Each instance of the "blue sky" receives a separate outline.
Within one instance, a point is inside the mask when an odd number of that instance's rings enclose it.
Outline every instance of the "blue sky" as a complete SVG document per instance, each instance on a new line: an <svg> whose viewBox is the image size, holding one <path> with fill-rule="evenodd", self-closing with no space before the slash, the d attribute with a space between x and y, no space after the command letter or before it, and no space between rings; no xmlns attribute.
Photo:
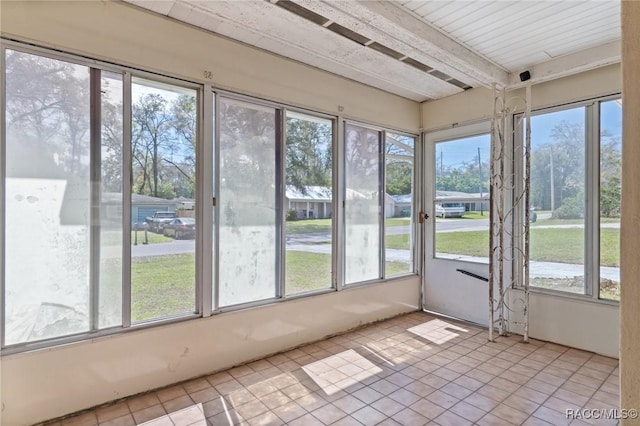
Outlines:
<svg viewBox="0 0 640 426"><path fill-rule="evenodd" d="M456 168L477 161L478 147L483 162L489 159L490 151L490 136L488 134L453 140L436 144L436 153L435 164L439 168L442 162L445 168ZM531 142L533 148L547 143L552 142L551 134L554 127L562 121L585 123L585 107L580 107L532 116L532 138ZM608 101L601 104L601 132L606 130L614 137L621 137L622 110L618 101Z"/></svg>

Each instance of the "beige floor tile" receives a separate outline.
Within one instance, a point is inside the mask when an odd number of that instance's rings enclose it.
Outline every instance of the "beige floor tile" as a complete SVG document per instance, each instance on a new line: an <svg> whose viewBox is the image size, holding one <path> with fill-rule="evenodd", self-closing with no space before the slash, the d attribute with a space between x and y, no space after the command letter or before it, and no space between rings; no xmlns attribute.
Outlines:
<svg viewBox="0 0 640 426"><path fill-rule="evenodd" d="M378 400L371 404L372 407L388 416L392 416L405 408L406 406L388 397L385 397Z"/></svg>
<svg viewBox="0 0 640 426"><path fill-rule="evenodd" d="M158 404L150 407L148 407L138 411L134 411L133 414L134 419L138 424L157 419L166 415L166 411L162 405Z"/></svg>
<svg viewBox="0 0 640 426"><path fill-rule="evenodd" d="M202 420L206 420L204 414L200 406L196 405L169 414L170 419L174 422L175 425L183 425L187 426Z"/></svg>
<svg viewBox="0 0 640 426"><path fill-rule="evenodd" d="M336 406L332 404L328 404L315 410L311 414L325 425L329 425L346 416L347 414Z"/></svg>
<svg viewBox="0 0 640 426"><path fill-rule="evenodd" d="M457 398L440 390L436 390L425 398L430 401L446 409L448 409L454 405L460 400Z"/></svg>
<svg viewBox="0 0 640 426"><path fill-rule="evenodd" d="M162 404L167 412L169 414L173 412L178 411L191 406L195 404L188 395L186 395L167 401Z"/></svg>
<svg viewBox="0 0 640 426"><path fill-rule="evenodd" d="M530 416L526 413L509 406L505 404L500 404L490 412L492 414L514 424L521 424Z"/></svg>
<svg viewBox="0 0 640 426"><path fill-rule="evenodd" d="M451 425L562 425L571 423L564 413L567 408L617 408L619 397L619 372L617 360L532 339L528 345L520 344L520 336L501 337L496 343L487 343L487 331L461 324L466 331L453 335L450 328L457 323L420 313L414 313L224 371L179 383L66 419L50 426L79 425L124 426L147 422L151 426L205 426L235 424L254 426L274 425L319 426L332 424L337 426L384 425L390 426ZM590 422L577 421L571 424L582 425Z"/></svg>
<svg viewBox="0 0 640 426"><path fill-rule="evenodd" d="M74 416L70 417L66 419L62 420L62 426L93 426L98 424L98 421L95 410L91 410L91 411Z"/></svg>
<svg viewBox="0 0 640 426"><path fill-rule="evenodd" d="M413 410L405 407L405 409L397 413L390 418L395 421L399 424L405 426L419 426L426 425L430 420Z"/></svg>
<svg viewBox="0 0 640 426"><path fill-rule="evenodd" d="M475 422L484 416L487 412L464 401L461 401L452 407L448 410L458 415L471 422Z"/></svg>
<svg viewBox="0 0 640 426"><path fill-rule="evenodd" d="M279 418L286 423L288 423L300 417L304 416L308 412L304 408L295 402L291 401L272 410L273 413Z"/></svg>
<svg viewBox="0 0 640 426"><path fill-rule="evenodd" d="M439 425L444 426L463 426L472 425L472 422L471 422L455 413L450 411L446 411L433 420Z"/></svg>
<svg viewBox="0 0 640 426"><path fill-rule="evenodd" d="M130 412L129 408L126 402L121 402L116 404L111 405L97 408L96 411L98 422L103 423L116 418L128 415Z"/></svg>
<svg viewBox="0 0 640 426"><path fill-rule="evenodd" d="M175 399L187 395L187 393L184 388L180 385L176 385L156 391L156 394L159 400L163 403L167 401Z"/></svg>

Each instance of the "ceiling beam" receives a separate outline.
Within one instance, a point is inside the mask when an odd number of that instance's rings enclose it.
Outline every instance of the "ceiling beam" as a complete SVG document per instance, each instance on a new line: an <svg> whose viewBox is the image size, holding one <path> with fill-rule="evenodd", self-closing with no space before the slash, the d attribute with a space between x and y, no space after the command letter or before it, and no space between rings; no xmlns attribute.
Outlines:
<svg viewBox="0 0 640 426"><path fill-rule="evenodd" d="M521 71L529 71L531 75L530 82L535 84L586 71L621 62L621 42L618 40L598 46L590 48L571 54L558 57L545 62L534 65ZM520 81L519 72L515 72L510 74L509 81L509 88L523 87L525 83Z"/></svg>
<svg viewBox="0 0 640 426"><path fill-rule="evenodd" d="M490 87L494 82L501 86L506 86L510 79L507 71L449 37L399 5L388 1L334 1L294 0L299 4L376 41L386 46L393 48L457 79L475 86L479 85Z"/></svg>

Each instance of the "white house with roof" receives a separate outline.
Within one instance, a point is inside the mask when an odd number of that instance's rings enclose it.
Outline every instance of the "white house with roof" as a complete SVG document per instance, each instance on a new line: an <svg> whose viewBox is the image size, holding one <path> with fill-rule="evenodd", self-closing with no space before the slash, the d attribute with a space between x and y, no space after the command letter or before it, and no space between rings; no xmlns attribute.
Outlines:
<svg viewBox="0 0 640 426"><path fill-rule="evenodd" d="M436 190L436 204L451 203L463 203L466 211L488 211L489 207L490 196L490 192L474 193L469 193L453 191L444 191Z"/></svg>
<svg viewBox="0 0 640 426"><path fill-rule="evenodd" d="M288 203L288 211L296 210L297 219L330 218L332 214L332 192L331 188L322 186L307 186L301 189L289 184L286 189L286 196Z"/></svg>

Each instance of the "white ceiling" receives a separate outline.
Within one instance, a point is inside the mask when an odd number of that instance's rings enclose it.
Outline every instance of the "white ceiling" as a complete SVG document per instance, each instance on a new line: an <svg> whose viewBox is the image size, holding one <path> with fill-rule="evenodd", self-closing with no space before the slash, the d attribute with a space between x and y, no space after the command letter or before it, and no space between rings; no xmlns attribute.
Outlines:
<svg viewBox="0 0 640 426"><path fill-rule="evenodd" d="M374 1L334 0L273 0L217 1L195 0L124 0L140 7L211 31L342 76L418 101L436 99L458 93L470 87L489 86L494 82L501 86L513 87L520 84L519 73L529 69L534 83L614 63L620 60L620 2L611 0L589 1L527 1L453 0L443 1L421 0Z"/></svg>

